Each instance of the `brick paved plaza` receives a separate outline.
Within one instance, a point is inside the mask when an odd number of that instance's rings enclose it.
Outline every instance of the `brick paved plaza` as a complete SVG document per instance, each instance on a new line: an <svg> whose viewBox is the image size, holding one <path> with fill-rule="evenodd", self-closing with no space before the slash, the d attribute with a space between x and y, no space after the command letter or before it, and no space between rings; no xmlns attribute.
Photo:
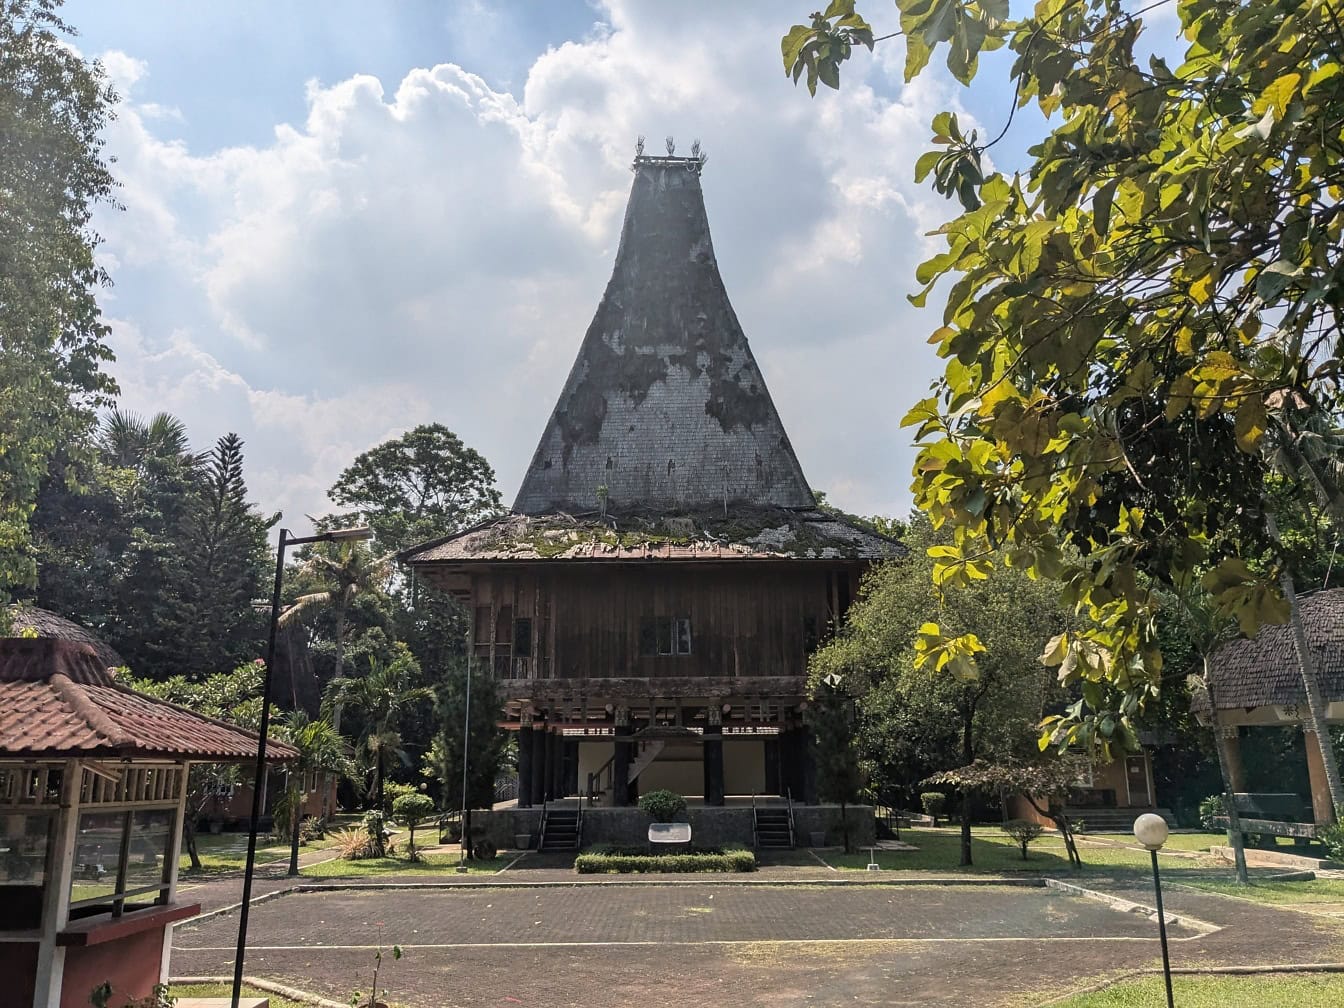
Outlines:
<svg viewBox="0 0 1344 1008"><path fill-rule="evenodd" d="M403 946L405 956L384 969L392 999L413 1008L466 1005L830 1004L1025 1005L1088 978L1154 964L1159 956L1154 924L1145 916L1118 911L1101 902L1039 888L1016 886L746 884L730 881L670 885L579 883L543 887L509 884L503 876L495 884L391 889L347 888L286 894L253 908L247 967L249 975L277 980L344 1002L368 977L376 941ZM1172 932L1174 965L1325 960L1339 943L1333 922L1177 888L1169 894L1169 910L1218 925L1211 935L1177 926ZM175 975L222 975L230 970L237 918L229 913L177 928L173 964ZM1144 887L1112 884L1121 896L1143 902Z"/></svg>

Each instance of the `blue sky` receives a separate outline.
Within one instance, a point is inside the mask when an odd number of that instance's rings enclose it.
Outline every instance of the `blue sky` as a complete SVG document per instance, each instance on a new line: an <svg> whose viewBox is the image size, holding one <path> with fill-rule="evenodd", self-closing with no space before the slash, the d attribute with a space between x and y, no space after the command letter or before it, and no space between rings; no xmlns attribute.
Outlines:
<svg viewBox="0 0 1344 1008"><path fill-rule="evenodd" d="M126 409L177 412L201 447L231 429L248 441L249 483L266 510L282 509L291 528L328 508L324 492L354 455L421 422L442 421L490 459L510 500L607 280L625 201L635 137L701 139L710 157L703 185L724 281L812 485L859 513L904 512L913 453L898 420L939 369L924 339L939 324L936 307L917 312L906 303L915 265L938 247L925 236L952 208L911 179L934 112L950 107L995 133L1007 114L1006 55L988 58L977 87L967 92L936 71L905 87L899 39L846 67L843 91L810 98L783 77L777 39L812 8L808 3L617 0L494 3L405 0L203 4L150 0L68 0L64 12L84 53L102 58L124 99L107 139L125 210L97 215L114 287L104 298ZM1039 114L1026 109L994 158L1011 169L1042 127ZM895 6L883 0L865 6L879 33L896 27Z"/></svg>

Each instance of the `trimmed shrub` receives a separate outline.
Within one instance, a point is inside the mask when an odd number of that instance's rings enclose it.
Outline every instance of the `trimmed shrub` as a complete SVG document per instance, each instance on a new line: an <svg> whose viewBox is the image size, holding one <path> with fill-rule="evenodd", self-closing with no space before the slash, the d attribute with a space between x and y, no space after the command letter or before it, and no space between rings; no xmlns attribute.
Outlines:
<svg viewBox="0 0 1344 1008"><path fill-rule="evenodd" d="M1226 815L1226 807L1223 795L1219 794L1204 798L1199 804L1199 817L1201 825L1207 830L1217 830L1213 821L1214 817Z"/></svg>
<svg viewBox="0 0 1344 1008"><path fill-rule="evenodd" d="M1337 806L1336 811L1336 822L1320 829L1319 836L1321 842L1332 860L1344 861L1344 806Z"/></svg>
<svg viewBox="0 0 1344 1008"><path fill-rule="evenodd" d="M393 812L397 819L410 830L408 855L411 860L417 860L414 842L414 833L416 828L434 817L436 811L434 803L430 797L411 790L398 795L393 805Z"/></svg>
<svg viewBox="0 0 1344 1008"><path fill-rule="evenodd" d="M946 795L941 792L926 792L920 794L921 805L925 814L932 818L934 826L937 826L939 817L943 814L946 807Z"/></svg>
<svg viewBox="0 0 1344 1008"><path fill-rule="evenodd" d="M472 849L473 856L478 860L483 861L491 861L497 856L498 851L494 843L487 839L481 839L476 842Z"/></svg>
<svg viewBox="0 0 1344 1008"><path fill-rule="evenodd" d="M1037 822L1026 820L1013 820L1003 824L1001 828L1020 846L1023 861L1027 859L1027 851L1029 844L1039 837L1043 831L1043 827Z"/></svg>
<svg viewBox="0 0 1344 1008"><path fill-rule="evenodd" d="M734 872L750 872L756 870L756 860L753 852L745 849L729 849L717 852L703 851L657 854L638 853L614 849L606 852L585 852L575 860L575 871L581 874L643 873L660 872L680 873L709 872L727 873Z"/></svg>
<svg viewBox="0 0 1344 1008"><path fill-rule="evenodd" d="M684 797L668 790L654 790L640 796L638 803L639 808L652 817L655 822L663 823L684 821L687 807Z"/></svg>

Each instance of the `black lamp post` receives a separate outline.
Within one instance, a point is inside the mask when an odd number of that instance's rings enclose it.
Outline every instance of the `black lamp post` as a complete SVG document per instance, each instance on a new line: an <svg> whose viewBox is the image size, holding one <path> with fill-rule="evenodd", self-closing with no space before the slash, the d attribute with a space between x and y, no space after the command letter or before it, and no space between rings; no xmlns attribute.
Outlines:
<svg viewBox="0 0 1344 1008"><path fill-rule="evenodd" d="M270 617L267 655L262 687L262 704L258 736L253 797L242 897L231 1000L232 1008L239 1008L257 840L265 775L265 761L270 708L269 699L271 691L284 566L285 553L288 546L320 542L343 542L369 539L374 534L367 526L334 530L306 537L291 537L287 529L280 529Z"/></svg>
<svg viewBox="0 0 1344 1008"><path fill-rule="evenodd" d="M1151 856L1156 898L1156 903L1162 955L1167 1008L1174 1008L1167 936L1163 908L1157 852L1165 842L1169 834L1167 823L1161 816L1151 813L1145 813L1136 819L1133 828L1134 835L1143 846L1149 850Z"/></svg>

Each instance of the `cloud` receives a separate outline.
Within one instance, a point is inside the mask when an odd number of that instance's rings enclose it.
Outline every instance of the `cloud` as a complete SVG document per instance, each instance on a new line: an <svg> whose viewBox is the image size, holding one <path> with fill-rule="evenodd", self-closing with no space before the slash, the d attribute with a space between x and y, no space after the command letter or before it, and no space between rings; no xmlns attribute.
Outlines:
<svg viewBox="0 0 1344 1008"><path fill-rule="evenodd" d="M127 408L178 412L199 441L236 429L249 440L249 479L265 507L297 515L325 510L324 491L355 454L420 422L442 421L493 461L506 499L514 492L606 282L629 186L628 166L637 134L655 148L671 133L682 150L699 137L710 157L703 184L724 280L810 480L841 505L863 512L904 510L911 452L898 425L901 406L921 396L936 367L924 337L937 323L907 306L915 264L932 250L922 233L949 212L910 178L933 112L953 101L935 75L901 89L898 54L856 58L841 91L809 98L782 75L776 41L783 28L772 8L709 3L662 5L610 0L586 37L550 49L535 60L517 93L495 90L468 68L450 64L410 69L395 83L358 75L329 85L308 82L305 121L276 125L270 144L193 150L172 139L162 107L136 103L136 83L152 70L131 55L109 52L102 59L128 98L108 136L127 212L100 217L105 258L116 267L113 344Z"/></svg>

